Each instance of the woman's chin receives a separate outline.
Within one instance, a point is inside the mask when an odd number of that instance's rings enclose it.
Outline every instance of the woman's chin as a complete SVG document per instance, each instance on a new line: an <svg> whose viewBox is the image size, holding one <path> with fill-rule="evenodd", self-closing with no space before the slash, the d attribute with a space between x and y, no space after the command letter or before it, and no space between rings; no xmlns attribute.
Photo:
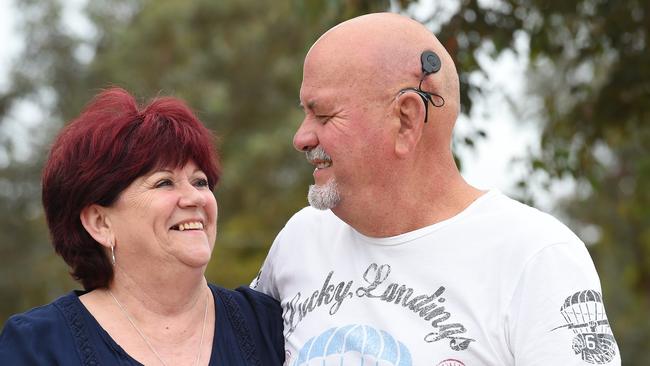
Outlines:
<svg viewBox="0 0 650 366"><path fill-rule="evenodd" d="M183 253L183 255L178 257L182 263L191 268L201 268L205 269L209 262L211 258L212 251L207 248L202 250L198 248L190 252Z"/></svg>

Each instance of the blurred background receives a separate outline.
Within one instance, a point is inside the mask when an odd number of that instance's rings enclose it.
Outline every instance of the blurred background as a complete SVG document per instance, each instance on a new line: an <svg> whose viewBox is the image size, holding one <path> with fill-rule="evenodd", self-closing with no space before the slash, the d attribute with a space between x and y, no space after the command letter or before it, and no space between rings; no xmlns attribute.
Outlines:
<svg viewBox="0 0 650 366"><path fill-rule="evenodd" d="M290 143L302 116L298 100L304 54L321 33L341 21L367 12L388 11L404 13L424 23L439 37L457 63L462 85L462 113L454 141L454 152L467 180L482 188L494 188L557 215L586 241L600 275L608 313L625 365L650 365L650 322L650 110L650 3L646 0L447 0L443 1L271 0L3 0L0 6L0 232L0 326L10 315L47 302L79 286L71 280L63 261L52 253L40 201L40 169L54 135L101 89L115 84L131 91L143 102L158 95L174 95L187 101L205 123L219 135L224 174L216 193L220 208L218 241L207 274L209 281L231 287L250 282L258 270L273 239L289 217L304 205L312 169Z"/></svg>

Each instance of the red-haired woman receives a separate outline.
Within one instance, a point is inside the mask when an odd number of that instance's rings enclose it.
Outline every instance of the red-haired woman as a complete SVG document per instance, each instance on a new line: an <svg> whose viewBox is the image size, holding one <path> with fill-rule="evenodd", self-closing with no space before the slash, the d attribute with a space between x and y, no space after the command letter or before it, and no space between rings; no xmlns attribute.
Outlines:
<svg viewBox="0 0 650 366"><path fill-rule="evenodd" d="M65 127L55 141L43 171L43 204L54 247L70 267L72 274L86 290L72 292L49 304L10 318L0 336L0 365L141 365L280 365L284 357L280 306L271 298L246 288L231 291L207 283L204 273L211 256L217 233L217 203L212 191L219 179L219 164L212 135L183 102L173 98L159 98L140 109L131 95L118 87L100 93L80 116Z"/></svg>

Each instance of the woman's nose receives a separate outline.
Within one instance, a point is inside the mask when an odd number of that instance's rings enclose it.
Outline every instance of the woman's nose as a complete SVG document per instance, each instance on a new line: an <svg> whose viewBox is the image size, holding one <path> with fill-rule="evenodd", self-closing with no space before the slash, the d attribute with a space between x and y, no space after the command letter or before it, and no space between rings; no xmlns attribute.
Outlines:
<svg viewBox="0 0 650 366"><path fill-rule="evenodd" d="M182 185L181 196L179 200L179 205L182 207L189 207L204 206L206 202L205 197L199 189L189 182L185 181Z"/></svg>

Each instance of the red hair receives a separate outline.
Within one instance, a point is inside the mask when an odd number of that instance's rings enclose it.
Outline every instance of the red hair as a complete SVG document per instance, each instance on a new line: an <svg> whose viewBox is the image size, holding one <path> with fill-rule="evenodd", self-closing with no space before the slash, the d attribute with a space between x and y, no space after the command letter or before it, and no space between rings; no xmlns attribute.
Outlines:
<svg viewBox="0 0 650 366"><path fill-rule="evenodd" d="M133 97L126 91L120 88L110 88L98 94L79 116L65 127L55 139L43 171L42 182L42 199L48 225L55 250L71 268L71 275L82 284L86 290L107 286L113 277L113 268L102 246L89 235L81 224L80 215L82 209L92 204L111 206L121 192L137 178L155 169L165 167L181 167L191 159L206 174L211 191L216 186L220 175L219 161L213 134L202 124L185 103L178 99L169 97L156 98L143 108L139 108Z"/></svg>

